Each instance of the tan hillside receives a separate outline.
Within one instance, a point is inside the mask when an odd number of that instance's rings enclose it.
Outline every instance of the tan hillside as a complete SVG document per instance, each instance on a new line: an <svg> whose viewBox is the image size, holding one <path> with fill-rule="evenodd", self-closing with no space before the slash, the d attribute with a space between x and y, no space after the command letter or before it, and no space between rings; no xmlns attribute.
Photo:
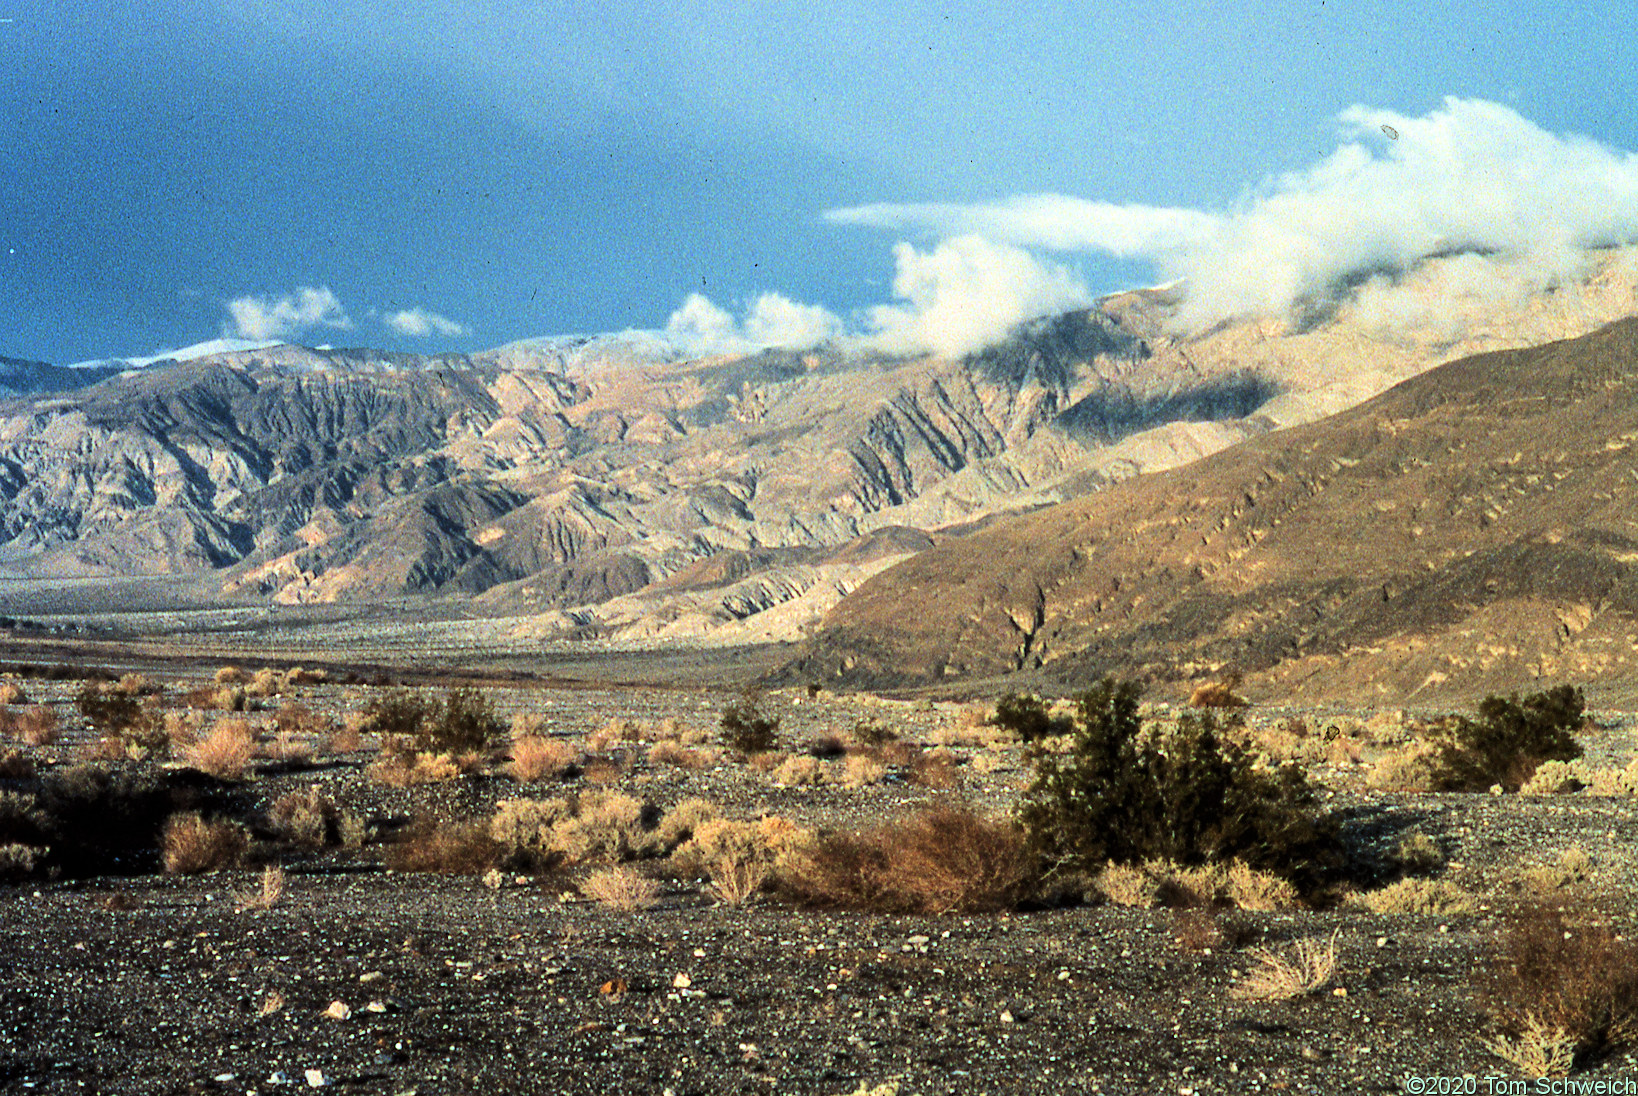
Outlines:
<svg viewBox="0 0 1638 1096"><path fill-rule="evenodd" d="M1238 669L1253 692L1298 697L1423 698L1554 681L1638 685L1638 320L1625 320L1583 337L1534 348L1481 355L1440 366L1334 418L1253 439L1183 468L1139 478L928 551L877 576L839 604L788 677L897 686L1014 673L1067 685L1113 672L1184 681Z"/></svg>

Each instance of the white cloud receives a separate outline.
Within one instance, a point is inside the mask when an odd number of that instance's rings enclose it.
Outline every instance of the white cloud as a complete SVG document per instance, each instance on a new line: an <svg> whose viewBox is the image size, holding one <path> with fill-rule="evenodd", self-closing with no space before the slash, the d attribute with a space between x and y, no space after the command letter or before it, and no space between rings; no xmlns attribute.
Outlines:
<svg viewBox="0 0 1638 1096"><path fill-rule="evenodd" d="M1638 157L1580 136L1548 133L1504 105L1452 97L1421 118L1365 106L1353 106L1338 115L1340 144L1334 153L1306 169L1268 179L1225 212L1102 203L1060 195L1024 195L984 204L870 205L832 211L826 217L834 223L927 232L944 237L978 236L994 244L1148 259L1160 280L1184 279L1187 292L1179 322L1196 329L1238 315L1287 316L1307 302L1344 297L1363 285L1361 304L1387 318L1398 310L1427 311L1425 300L1394 300L1398 278L1429 257L1471 252L1474 261L1448 266L1441 285L1422 284L1415 294L1454 294L1474 307L1508 300L1576 274L1588 249L1638 241ZM1049 290L1037 300L1026 294L1017 304L1024 310L1054 298ZM905 262L901 246L899 290L905 296Z"/></svg>
<svg viewBox="0 0 1638 1096"><path fill-rule="evenodd" d="M337 297L328 287L302 287L279 298L246 296L226 302L231 321L223 325L223 337L255 340L288 340L316 327L349 330L354 326Z"/></svg>
<svg viewBox="0 0 1638 1096"><path fill-rule="evenodd" d="M888 353L909 354L927 351L952 356L977 351L1001 338L1020 321L1088 305L1094 298L1078 275L1061 265L1040 261L1020 247L993 243L978 235L965 235L941 242L930 251L920 251L905 242L894 247L897 270L892 290L904 303L868 309L869 332L864 342Z"/></svg>
<svg viewBox="0 0 1638 1096"><path fill-rule="evenodd" d="M691 354L745 354L768 348L806 349L843 336L843 325L840 319L822 307L800 304L775 293L762 293L746 310L742 322L701 294L693 293L669 318L664 333L667 340Z"/></svg>
<svg viewBox="0 0 1638 1096"><path fill-rule="evenodd" d="M419 338L429 337L435 334L448 337L463 336L470 333L466 326L439 314L420 307L385 314L380 319L391 329L401 335Z"/></svg>

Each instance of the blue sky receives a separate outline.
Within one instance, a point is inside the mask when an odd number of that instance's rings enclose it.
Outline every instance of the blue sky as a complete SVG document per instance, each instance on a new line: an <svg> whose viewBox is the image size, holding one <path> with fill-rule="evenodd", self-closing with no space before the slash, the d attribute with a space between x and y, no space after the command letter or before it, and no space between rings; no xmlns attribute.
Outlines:
<svg viewBox="0 0 1638 1096"><path fill-rule="evenodd" d="M490 3L278 0L0 1L0 354L61 362L152 352L229 334L421 350L474 349L539 334L665 328L708 347L865 331L899 349L980 342L995 324L1126 285L1181 273L1200 281L1257 258L1247 241L1386 192L1421 209L1421 235L1483 249L1618 242L1638 226L1638 114L1625 87L1638 65L1628 3L1484 5L1436 12L1421 3L1027 4L830 2ZM1352 264L1401 261L1423 244L1378 240L1374 250L1294 270L1292 286L1252 303L1231 276L1201 310L1280 306ZM1432 191L1487 187L1502 173L1491 231L1427 198ZM1557 186L1594 195L1577 216L1537 224L1529 211ZM1352 223L1326 246L1379 235L1395 214L1386 205L1371 224ZM1508 169L1506 156L1546 161L1545 182ZM1464 149L1457 166L1427 164L1453 141ZM974 327L973 301L1001 302Z"/></svg>

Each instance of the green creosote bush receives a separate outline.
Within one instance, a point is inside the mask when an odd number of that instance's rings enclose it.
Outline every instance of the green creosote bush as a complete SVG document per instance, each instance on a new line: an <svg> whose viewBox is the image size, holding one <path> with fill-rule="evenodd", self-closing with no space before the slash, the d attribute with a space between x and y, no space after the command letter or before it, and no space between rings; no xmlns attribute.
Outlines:
<svg viewBox="0 0 1638 1096"><path fill-rule="evenodd" d="M1159 858L1186 866L1242 860L1252 868L1285 877L1305 891L1315 887L1342 862L1338 825L1318 811L1314 794L1297 767L1259 768L1245 750L1219 737L1215 720L1209 713L1185 712L1175 727L1145 732L1138 713L1139 686L1109 679L1078 698L1078 712L1068 753L1044 753L1035 759L1036 774L1018 816L1046 874L1100 871L1106 863L1138 864Z"/></svg>
<svg viewBox="0 0 1638 1096"><path fill-rule="evenodd" d="M1436 791L1481 791L1499 784L1506 792L1518 792L1540 764L1548 760L1573 761L1584 752L1572 735L1583 723L1584 699L1580 690L1566 685L1522 698L1489 696L1478 707L1478 721L1458 716L1441 746L1433 783Z"/></svg>
<svg viewBox="0 0 1638 1096"><path fill-rule="evenodd" d="M417 752L444 754L480 753L497 749L508 740L508 727L478 690L470 688L452 688L439 700L430 700L407 690L395 690L373 702L365 713L371 728L384 738L400 738L412 742Z"/></svg>
<svg viewBox="0 0 1638 1096"><path fill-rule="evenodd" d="M779 717L767 715L762 708L760 698L753 692L748 691L724 708L720 718L721 740L728 747L746 756L767 752L775 748L780 722Z"/></svg>
<svg viewBox="0 0 1638 1096"><path fill-rule="evenodd" d="M134 691L123 691L88 680L76 696L75 706L99 736L119 742L128 757L139 760L168 754L169 742L163 722L156 713L144 707Z"/></svg>
<svg viewBox="0 0 1638 1096"><path fill-rule="evenodd" d="M1044 701L1037 697L1008 693L998 700L995 713L987 722L991 725L1009 731L1026 743L1035 742L1045 738L1070 733L1074 725L1073 720L1063 716L1051 717Z"/></svg>

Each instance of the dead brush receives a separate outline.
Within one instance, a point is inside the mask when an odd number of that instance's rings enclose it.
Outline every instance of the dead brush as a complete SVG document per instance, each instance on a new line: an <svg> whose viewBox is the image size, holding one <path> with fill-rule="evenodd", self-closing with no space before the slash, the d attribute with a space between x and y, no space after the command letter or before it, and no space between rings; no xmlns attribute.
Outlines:
<svg viewBox="0 0 1638 1096"><path fill-rule="evenodd" d="M367 768L366 773L371 780L390 787L403 788L455 780L462 774L462 768L457 759L445 754L417 751L412 740L399 736L385 736L382 740L378 759Z"/></svg>
<svg viewBox="0 0 1638 1096"><path fill-rule="evenodd" d="M441 822L426 815L412 821L386 851L383 864L390 870L401 872L481 875L499 864L502 852L485 825L459 822Z"/></svg>
<svg viewBox="0 0 1638 1096"><path fill-rule="evenodd" d="M666 765L687 770L699 770L715 766L721 759L721 751L710 748L685 745L675 740L663 740L652 746L647 753L647 761L652 765Z"/></svg>
<svg viewBox="0 0 1638 1096"><path fill-rule="evenodd" d="M1231 996L1247 1000L1280 1001L1314 993L1330 983L1335 974L1338 963L1337 946L1338 934L1333 934L1329 940L1305 939L1297 941L1283 952L1259 947L1250 953L1256 964L1255 968L1247 972L1231 989Z"/></svg>
<svg viewBox="0 0 1638 1096"><path fill-rule="evenodd" d="M284 897L286 886L286 874L283 866L275 863L264 866L257 886L236 889L233 893L236 910L240 912L264 912L276 906Z"/></svg>
<svg viewBox="0 0 1638 1096"><path fill-rule="evenodd" d="M217 720L209 734L183 749L182 760L190 767L220 779L236 781L243 779L256 751L255 737L247 720L235 718Z"/></svg>
<svg viewBox="0 0 1638 1096"><path fill-rule="evenodd" d="M334 803L322 794L316 785L304 791L293 791L280 797L268 808L267 817L270 826L280 839L302 847L316 849L340 840L340 824L343 816Z"/></svg>
<svg viewBox="0 0 1638 1096"><path fill-rule="evenodd" d="M229 867L236 863L247 847L247 836L242 826L227 820L208 821L195 812L172 816L166 823L163 838L162 856L165 872L173 874L197 874Z"/></svg>
<svg viewBox="0 0 1638 1096"><path fill-rule="evenodd" d="M659 882L624 864L592 873L578 886L582 894L608 908L623 912L635 912L651 908L657 903L662 888Z"/></svg>
<svg viewBox="0 0 1638 1096"><path fill-rule="evenodd" d="M55 710L44 705L35 705L13 715L13 733L28 745L42 747L53 745L60 736L60 720Z"/></svg>
<svg viewBox="0 0 1638 1096"><path fill-rule="evenodd" d="M825 836L789 861L779 878L782 890L805 905L902 913L986 912L1014 907L1034 881L1026 838L1010 821L992 821L963 806L936 805L924 808L900 822L860 832Z"/></svg>
<svg viewBox="0 0 1638 1096"><path fill-rule="evenodd" d="M526 734L513 740L508 750L509 756L508 770L514 779L523 784L564 774L578 761L578 752L568 742L536 734Z"/></svg>
<svg viewBox="0 0 1638 1096"><path fill-rule="evenodd" d="M1524 911L1501 937L1481 983L1480 1002L1499 1027L1501 1039L1545 1041L1543 1032L1570 1041L1575 1057L1596 1058L1638 1040L1638 945L1617 937L1607 925L1594 922L1590 915L1568 916L1557 910L1534 906Z"/></svg>
<svg viewBox="0 0 1638 1096"><path fill-rule="evenodd" d="M0 680L0 705L8 706L26 704L28 700L21 686L14 681L6 680Z"/></svg>

